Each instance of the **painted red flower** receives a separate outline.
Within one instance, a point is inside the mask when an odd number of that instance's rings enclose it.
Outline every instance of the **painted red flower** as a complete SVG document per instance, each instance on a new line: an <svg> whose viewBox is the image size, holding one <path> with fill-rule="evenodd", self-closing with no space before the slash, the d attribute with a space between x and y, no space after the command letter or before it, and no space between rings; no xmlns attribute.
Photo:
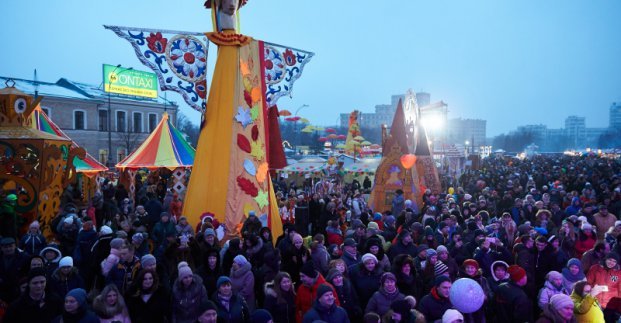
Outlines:
<svg viewBox="0 0 621 323"><path fill-rule="evenodd" d="M158 53L163 53L165 50L167 43L168 40L162 36L163 35L159 32L155 33L150 33L150 34L146 39L148 43L148 46L153 52Z"/></svg>
<svg viewBox="0 0 621 323"><path fill-rule="evenodd" d="M195 84L195 90L200 98L204 99L206 96L206 80L203 80Z"/></svg>
<svg viewBox="0 0 621 323"><path fill-rule="evenodd" d="M296 63L296 57L292 50L288 49L283 53L283 57L285 62L288 66L294 66Z"/></svg>

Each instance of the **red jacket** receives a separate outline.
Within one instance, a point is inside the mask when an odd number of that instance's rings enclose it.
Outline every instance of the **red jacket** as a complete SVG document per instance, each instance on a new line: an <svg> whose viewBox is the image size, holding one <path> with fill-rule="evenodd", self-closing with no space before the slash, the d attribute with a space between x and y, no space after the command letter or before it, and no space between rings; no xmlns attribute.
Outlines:
<svg viewBox="0 0 621 323"><path fill-rule="evenodd" d="M591 286L600 285L604 285L608 286L608 292L602 292L596 296L597 299L603 308L606 308L610 300L615 297L621 297L621 270L617 268L611 269L606 269L602 264L594 264L589 270L587 274L587 281Z"/></svg>
<svg viewBox="0 0 621 323"><path fill-rule="evenodd" d="M319 273L315 283L312 287L301 284L298 289L295 300L296 318L297 323L302 323L302 319L305 313L312 308L312 306L316 299L316 292L319 285L324 284L330 286L332 290L335 300L336 305L340 307L340 303L338 299L338 296L334 288L330 283L326 282L325 278Z"/></svg>

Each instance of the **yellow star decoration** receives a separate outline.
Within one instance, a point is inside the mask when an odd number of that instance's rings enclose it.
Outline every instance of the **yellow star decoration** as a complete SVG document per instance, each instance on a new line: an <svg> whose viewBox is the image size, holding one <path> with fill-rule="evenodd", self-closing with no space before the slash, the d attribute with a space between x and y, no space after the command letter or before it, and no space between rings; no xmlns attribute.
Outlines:
<svg viewBox="0 0 621 323"><path fill-rule="evenodd" d="M268 205L268 194L267 192L263 190L259 190L259 192L257 196L254 199L257 203L261 209Z"/></svg>
<svg viewBox="0 0 621 323"><path fill-rule="evenodd" d="M265 151L264 153L264 151L262 143L258 141L255 141L251 142L251 154L254 158L255 160L260 161L263 159Z"/></svg>

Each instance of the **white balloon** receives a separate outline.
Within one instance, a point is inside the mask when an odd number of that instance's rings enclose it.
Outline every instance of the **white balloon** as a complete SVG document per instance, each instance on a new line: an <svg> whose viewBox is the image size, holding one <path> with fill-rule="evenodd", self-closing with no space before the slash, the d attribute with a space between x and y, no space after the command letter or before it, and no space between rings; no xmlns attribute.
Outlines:
<svg viewBox="0 0 621 323"><path fill-rule="evenodd" d="M475 312L481 308L485 299L485 295L480 285L475 281L469 278L462 278L457 280L452 284L449 297L454 308L463 313L471 313Z"/></svg>

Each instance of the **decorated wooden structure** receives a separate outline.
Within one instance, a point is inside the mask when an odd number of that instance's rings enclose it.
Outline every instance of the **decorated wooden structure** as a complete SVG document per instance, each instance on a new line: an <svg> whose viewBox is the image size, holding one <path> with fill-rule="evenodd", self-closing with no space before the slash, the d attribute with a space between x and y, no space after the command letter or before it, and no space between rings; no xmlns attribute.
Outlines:
<svg viewBox="0 0 621 323"><path fill-rule="evenodd" d="M43 132L32 126L32 120L30 116L42 98L34 98L18 90L8 81L6 87L0 90L0 181L5 192L13 192L18 196L16 212L29 222L35 219L39 220L43 232L48 238L52 234L50 224L60 207L60 198L66 186L74 180L76 175L75 157L86 158L84 149L72 146L71 140L54 134Z"/></svg>

